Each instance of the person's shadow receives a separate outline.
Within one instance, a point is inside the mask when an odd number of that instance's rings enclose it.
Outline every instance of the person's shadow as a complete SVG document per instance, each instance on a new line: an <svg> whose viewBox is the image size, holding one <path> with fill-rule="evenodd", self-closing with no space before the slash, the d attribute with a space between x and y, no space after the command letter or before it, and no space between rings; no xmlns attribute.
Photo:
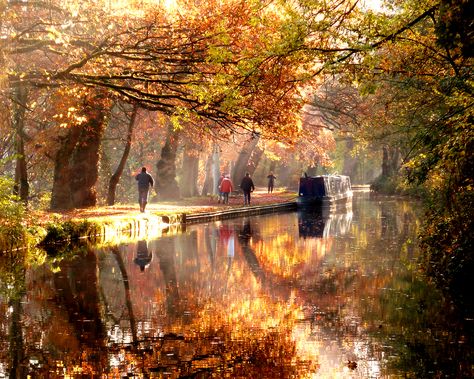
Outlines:
<svg viewBox="0 0 474 379"><path fill-rule="evenodd" d="M243 224L240 229L238 237L240 242L243 244L248 245L252 236L252 230L249 218L245 218Z"/></svg>
<svg viewBox="0 0 474 379"><path fill-rule="evenodd" d="M136 257L133 261L140 267L140 271L144 271L146 267L148 267L151 262L152 258L152 254L148 249L148 245L146 240L140 240L137 244L137 252Z"/></svg>

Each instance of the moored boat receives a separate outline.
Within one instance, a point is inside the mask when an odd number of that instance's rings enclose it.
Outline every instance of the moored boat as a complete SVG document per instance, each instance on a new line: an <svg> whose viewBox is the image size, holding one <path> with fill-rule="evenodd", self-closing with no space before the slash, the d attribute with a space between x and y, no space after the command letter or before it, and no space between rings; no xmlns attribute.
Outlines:
<svg viewBox="0 0 474 379"><path fill-rule="evenodd" d="M319 176L305 176L300 178L297 202L299 207L320 207L333 209L334 208L352 205L352 197L353 195L349 176L339 175L321 175Z"/></svg>

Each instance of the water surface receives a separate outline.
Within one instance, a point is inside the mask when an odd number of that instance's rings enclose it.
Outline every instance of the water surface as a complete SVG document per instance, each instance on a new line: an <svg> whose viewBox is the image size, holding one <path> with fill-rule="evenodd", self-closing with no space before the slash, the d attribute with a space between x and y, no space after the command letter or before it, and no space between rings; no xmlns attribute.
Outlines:
<svg viewBox="0 0 474 379"><path fill-rule="evenodd" d="M3 260L0 306L0 377L30 377L175 378L185 377L206 378L329 378L468 377L472 371L472 319L460 314L418 275L416 240L419 207L416 203L386 198L371 199L369 194L359 194L354 200L352 211L332 214L297 212L243 218L192 226L181 234L115 246L95 247L83 246L74 258L60 260L51 258L45 264L24 270L7 256Z"/></svg>

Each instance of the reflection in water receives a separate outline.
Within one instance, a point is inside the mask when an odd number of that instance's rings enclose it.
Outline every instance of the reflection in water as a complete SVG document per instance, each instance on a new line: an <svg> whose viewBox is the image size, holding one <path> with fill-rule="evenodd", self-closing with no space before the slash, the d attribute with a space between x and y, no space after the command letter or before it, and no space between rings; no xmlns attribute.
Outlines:
<svg viewBox="0 0 474 379"><path fill-rule="evenodd" d="M166 308L166 315L172 320L179 314L180 308L180 298L178 288L178 282L176 270L175 255L175 248L172 240L158 240L155 241L157 248L157 253L159 261L159 267L161 272L162 280L164 283L164 293Z"/></svg>
<svg viewBox="0 0 474 379"><path fill-rule="evenodd" d="M239 229L238 240L241 246L242 253L245 260L256 278L260 280L260 282L264 282L264 278L262 274L262 271L259 265L259 262L254 250L251 246L252 230L251 224L249 218L243 218L243 222Z"/></svg>
<svg viewBox="0 0 474 379"><path fill-rule="evenodd" d="M328 214L302 212L243 218L190 227L184 234L93 250L86 248L73 259L64 260L54 269L47 264L15 275L16 280L0 287L0 377L79 377L189 377L294 378L317 377L367 378L396 377L472 377L472 321L460 319L446 300L408 269L416 263L415 237L417 218L411 203L393 200L373 201L367 198L355 198L352 213ZM7 277L9 264L2 262L2 279Z"/></svg>
<svg viewBox="0 0 474 379"><path fill-rule="evenodd" d="M228 224L224 224L219 226L219 239L222 246L225 249L227 257L227 273L229 276L232 264L235 254L235 241L234 230Z"/></svg>
<svg viewBox="0 0 474 379"><path fill-rule="evenodd" d="M352 211L333 213L324 212L321 210L300 210L298 213L299 236L304 238L311 237L327 238L327 237L339 235L345 235L349 230L352 219Z"/></svg>
<svg viewBox="0 0 474 379"><path fill-rule="evenodd" d="M140 268L141 271L143 272L147 266L151 263L153 255L152 254L148 249L148 242L145 240L141 240L137 242L137 252L136 257L134 261Z"/></svg>

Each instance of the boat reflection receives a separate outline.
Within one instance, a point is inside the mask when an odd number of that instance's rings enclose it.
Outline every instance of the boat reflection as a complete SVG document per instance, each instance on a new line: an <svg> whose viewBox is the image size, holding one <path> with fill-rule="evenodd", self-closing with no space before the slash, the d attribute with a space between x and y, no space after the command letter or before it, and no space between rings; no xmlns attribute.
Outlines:
<svg viewBox="0 0 474 379"><path fill-rule="evenodd" d="M307 210L301 211L301 209L298 213L299 236L303 238L315 237L318 238L326 238L332 236L345 235L349 232L352 219L352 211L338 213L332 212L332 213L321 210Z"/></svg>

